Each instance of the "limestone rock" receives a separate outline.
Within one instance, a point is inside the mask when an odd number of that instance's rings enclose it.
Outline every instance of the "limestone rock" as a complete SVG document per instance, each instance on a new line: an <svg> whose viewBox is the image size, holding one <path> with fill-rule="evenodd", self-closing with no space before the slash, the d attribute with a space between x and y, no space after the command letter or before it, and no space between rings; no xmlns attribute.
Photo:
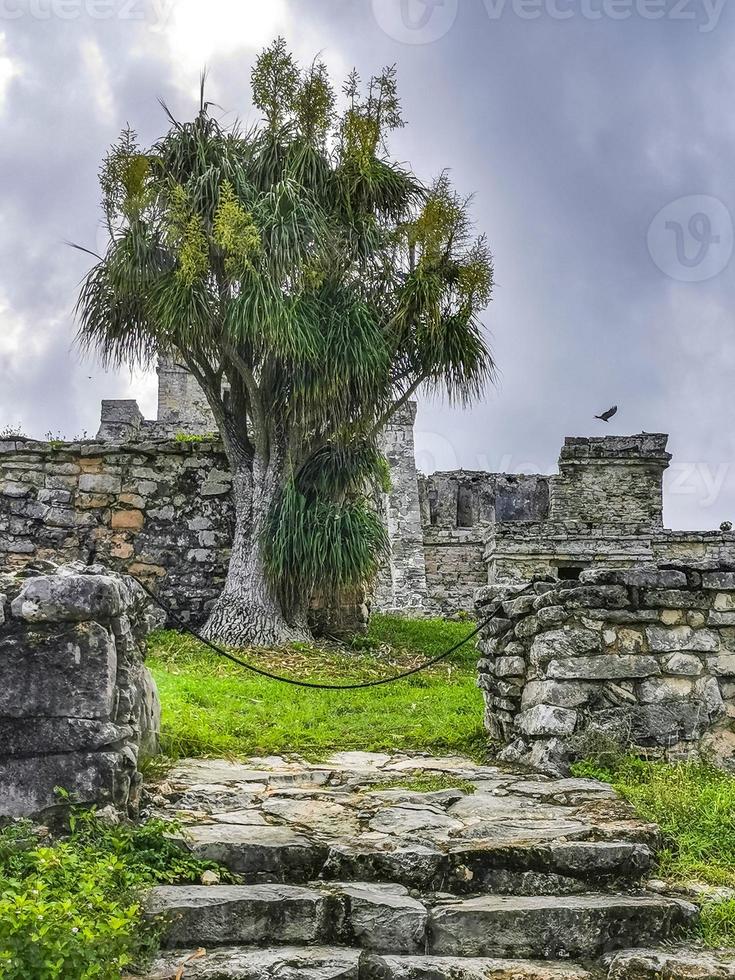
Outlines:
<svg viewBox="0 0 735 980"><path fill-rule="evenodd" d="M519 730L528 735L541 736L570 735L574 732L578 716L576 711L544 704L540 704L523 712L518 716L517 723Z"/></svg>

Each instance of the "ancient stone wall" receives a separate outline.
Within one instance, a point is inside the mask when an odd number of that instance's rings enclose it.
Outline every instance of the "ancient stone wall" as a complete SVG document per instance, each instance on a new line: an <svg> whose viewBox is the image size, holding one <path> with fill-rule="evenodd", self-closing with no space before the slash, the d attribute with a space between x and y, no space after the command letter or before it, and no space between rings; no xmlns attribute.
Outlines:
<svg viewBox="0 0 735 980"><path fill-rule="evenodd" d="M662 486L663 474L672 457L666 450L668 435L643 433L638 435L583 438L571 437L566 439L559 458L559 475L551 479L550 522L581 521L598 525L616 524L629 526L638 524L648 527L662 527Z"/></svg>
<svg viewBox="0 0 735 980"><path fill-rule="evenodd" d="M549 480L545 476L497 474L467 471L452 471L418 476L428 596L432 607L443 614L453 614L460 610L471 611L475 591L487 583L488 573L484 558L487 539L498 521L517 522L541 521L547 517L549 506Z"/></svg>
<svg viewBox="0 0 735 980"><path fill-rule="evenodd" d="M221 591L228 560L234 520L230 497L231 481L225 456L219 444L208 441L181 442L176 440L110 444L95 442L59 444L17 440L0 443L0 567L17 567L39 559L98 561L120 571L126 571L155 586L164 601L187 618L203 620L207 606Z"/></svg>
<svg viewBox="0 0 735 980"><path fill-rule="evenodd" d="M626 570L597 568L584 571L579 582L536 581L529 587L488 587L478 596L477 613L480 619L499 606L499 614L483 631L480 641L479 683L486 703L486 727L502 760L526 763L550 771L563 771L571 760L612 744L639 746L676 759L695 751L735 766L735 562L713 561L640 566Z"/></svg>
<svg viewBox="0 0 735 980"><path fill-rule="evenodd" d="M381 436L381 448L388 462L390 473L391 488L377 503L387 527L390 550L389 560L385 563L376 583L373 600L375 607L383 611L420 614L427 608L427 583L418 481L415 459L414 424L417 410L415 403L408 403L391 419Z"/></svg>
<svg viewBox="0 0 735 980"><path fill-rule="evenodd" d="M143 663L144 637L156 621L150 614L147 596L132 579L109 573L102 567L66 566L43 575L0 573L0 818L41 814L60 803L55 787L68 791L75 801L113 806L134 813L137 809L141 778L137 769L141 755L154 753L161 720L155 685Z"/></svg>

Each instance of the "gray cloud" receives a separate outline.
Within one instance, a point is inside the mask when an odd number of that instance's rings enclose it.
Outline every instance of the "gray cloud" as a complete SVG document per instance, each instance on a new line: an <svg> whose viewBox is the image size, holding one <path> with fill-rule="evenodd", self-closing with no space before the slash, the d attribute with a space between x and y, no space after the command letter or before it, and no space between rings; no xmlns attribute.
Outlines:
<svg viewBox="0 0 735 980"><path fill-rule="evenodd" d="M77 18L4 17L2 11L20 8L9 1L0 6L0 222L0 424L20 421L31 433L95 431L99 398L135 394L152 413L152 379L106 375L71 349L74 330L71 311L87 259L63 246L67 238L95 247L98 225L96 173L102 154L126 121L151 141L163 126L158 95L182 116L195 106L199 67L210 66L210 96L227 110L252 119L247 94L251 54L273 34L284 30L303 58L319 50L340 73L354 63L365 74L384 63L398 62L408 127L396 138L395 151L427 177L448 166L459 189L476 192L475 214L496 255L498 287L486 320L500 369L499 385L468 413L424 401L417 426L422 466L551 470L563 436L601 431L592 416L616 401L622 410L606 432L669 431L676 465L670 474L666 518L673 527L714 527L735 513L735 404L733 399L735 262L704 282L684 282L663 273L648 253L650 221L670 202L694 195L715 197L735 216L732 176L735 130L730 107L735 78L731 55L735 17L725 7L713 30L702 32L717 11L700 0L676 7L695 19L672 19L673 3L659 21L640 16L641 1L604 6L602 1L507 4L494 20L482 0L460 0L452 26L434 43L406 44L380 8L399 1L339 0L263 4L241 0L175 0L170 9L133 2L139 17L123 17L117 0L109 20L91 16L82 1ZM677 274L674 228L660 230L665 266ZM414 33L425 12L421 0L407 0ZM696 257L698 245L683 222L684 259ZM627 19L585 17L583 10L629 12ZM563 21L548 13L555 9L574 13Z"/></svg>

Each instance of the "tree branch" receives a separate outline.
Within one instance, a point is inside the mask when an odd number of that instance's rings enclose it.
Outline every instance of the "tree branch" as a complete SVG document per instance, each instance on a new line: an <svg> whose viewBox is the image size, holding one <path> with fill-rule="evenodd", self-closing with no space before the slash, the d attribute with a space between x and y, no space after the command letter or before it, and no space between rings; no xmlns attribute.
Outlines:
<svg viewBox="0 0 735 980"><path fill-rule="evenodd" d="M224 339L223 343L225 351L245 385L250 403L254 435L257 448L265 461L268 457L269 451L268 428L262 401L261 393L252 370L245 360L236 348Z"/></svg>
<svg viewBox="0 0 735 980"><path fill-rule="evenodd" d="M418 377L406 391L380 418L370 433L373 437L379 434L394 415L406 404L419 388L422 383L427 380L429 374L423 374Z"/></svg>

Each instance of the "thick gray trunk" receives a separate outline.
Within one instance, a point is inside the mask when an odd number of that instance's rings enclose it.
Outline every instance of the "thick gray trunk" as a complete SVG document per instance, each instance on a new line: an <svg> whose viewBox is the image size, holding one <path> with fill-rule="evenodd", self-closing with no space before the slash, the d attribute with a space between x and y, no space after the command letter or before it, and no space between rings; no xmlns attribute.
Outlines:
<svg viewBox="0 0 735 980"><path fill-rule="evenodd" d="M260 537L272 503L280 487L281 473L274 467L262 468L256 462L252 470L244 465L233 467L233 495L236 517L236 524L231 557L224 591L214 605L204 630L205 637L236 647L277 647L296 641L307 641L312 638L301 616L295 623L288 622L278 600L267 584L260 545Z"/></svg>

